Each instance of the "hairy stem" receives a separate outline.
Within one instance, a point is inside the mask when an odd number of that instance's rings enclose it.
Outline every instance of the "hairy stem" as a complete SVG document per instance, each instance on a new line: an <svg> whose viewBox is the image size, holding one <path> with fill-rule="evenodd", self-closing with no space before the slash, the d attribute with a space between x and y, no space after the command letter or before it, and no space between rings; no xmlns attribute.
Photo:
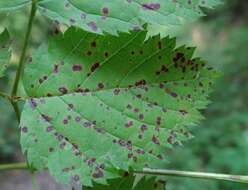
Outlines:
<svg viewBox="0 0 248 190"><path fill-rule="evenodd" d="M36 1L38 0L32 0L32 4L30 16L29 18L27 31L25 35L24 43L18 66L15 78L14 83L11 94L11 97L15 97L16 96L19 84L19 83L24 66L24 65L26 54L27 49L29 41L32 28L33 22L36 12ZM19 109L18 104L16 101L11 101L11 103L14 109L18 120L20 121L20 113Z"/></svg>
<svg viewBox="0 0 248 190"><path fill-rule="evenodd" d="M179 177L183 177L194 178L205 179L222 180L235 182L242 183L248 183L248 176L234 175L223 174L211 173L200 172L184 171L173 170L159 169L155 169L145 168L141 171L135 171L133 172L137 174L154 175L170 176ZM29 169L28 165L25 163L15 163L11 164L8 164L0 165L0 171L3 170L10 170L17 169L15 170L22 169Z"/></svg>

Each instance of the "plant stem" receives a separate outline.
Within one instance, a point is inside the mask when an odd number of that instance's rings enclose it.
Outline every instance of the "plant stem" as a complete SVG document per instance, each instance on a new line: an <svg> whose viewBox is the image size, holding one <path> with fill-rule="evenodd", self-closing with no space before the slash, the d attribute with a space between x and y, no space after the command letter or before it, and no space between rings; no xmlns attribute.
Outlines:
<svg viewBox="0 0 248 190"><path fill-rule="evenodd" d="M231 181L241 183L248 183L248 176L233 175L223 174L210 173L200 172L182 171L173 170L169 170L144 168L142 171L138 171L134 173L146 174L157 175L162 175L180 177L187 177L192 178L209 179L220 180Z"/></svg>
<svg viewBox="0 0 248 190"><path fill-rule="evenodd" d="M17 92L18 86L22 72L24 65L25 58L26 56L26 52L28 45L32 28L33 22L35 16L36 10L36 0L32 0L32 4L30 16L29 18L27 31L25 35L24 43L22 51L17 70L15 79L14 84L11 95L12 97L15 96L16 96Z"/></svg>
<svg viewBox="0 0 248 190"><path fill-rule="evenodd" d="M24 66L24 65L26 54L27 49L29 41L32 28L33 22L36 12L36 1L38 0L32 0L32 4L30 16L29 18L27 31L25 35L24 43L18 66L15 78L14 83L11 94L11 97L15 97L16 96L19 84L19 83ZM11 99L11 103L15 111L18 121L20 121L20 113L18 104L16 101L12 101Z"/></svg>
<svg viewBox="0 0 248 190"><path fill-rule="evenodd" d="M18 104L18 102L14 102L13 100L10 100L10 102L15 112L17 120L18 120L18 123L20 123L20 119L21 115L20 110Z"/></svg>
<svg viewBox="0 0 248 190"><path fill-rule="evenodd" d="M25 163L14 163L12 164L4 164L0 165L0 171L7 170L17 170L28 169L28 165Z"/></svg>
<svg viewBox="0 0 248 190"><path fill-rule="evenodd" d="M183 171L173 170L159 169L155 169L145 168L141 171L134 171L134 173L142 174L147 175L159 175L168 176L183 177L196 178L203 179L207 179L222 180L235 182L242 183L248 183L248 176L234 175L223 174L211 173L199 172ZM0 165L0 171L3 170L23 169L28 169L28 165L25 163L14 163L12 164L8 164Z"/></svg>

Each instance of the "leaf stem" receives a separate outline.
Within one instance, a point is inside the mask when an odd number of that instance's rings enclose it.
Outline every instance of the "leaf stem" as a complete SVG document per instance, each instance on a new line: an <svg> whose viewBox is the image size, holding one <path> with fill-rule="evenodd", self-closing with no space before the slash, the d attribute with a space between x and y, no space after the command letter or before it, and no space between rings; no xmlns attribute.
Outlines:
<svg viewBox="0 0 248 190"><path fill-rule="evenodd" d="M200 172L184 171L173 170L159 169L155 169L145 168L141 171L134 171L134 173L148 175L159 175L166 176L185 177L194 178L205 179L209 179L220 180L236 182L241 183L248 183L248 176L234 175L223 174L211 173ZM25 163L14 163L12 164L6 164L0 165L0 171L3 170L16 170L29 169L28 165Z"/></svg>
<svg viewBox="0 0 248 190"><path fill-rule="evenodd" d="M24 162L23 163L19 163L5 164L1 164L0 167L0 171L7 170L19 170L28 169L28 165Z"/></svg>
<svg viewBox="0 0 248 190"><path fill-rule="evenodd" d="M19 83L24 66L24 65L26 54L27 49L29 41L32 28L33 22L36 12L36 6L37 0L32 0L32 4L30 16L29 18L27 31L25 35L24 43L18 66L15 78L14 83L11 94L11 97L15 97L16 96L19 84ZM18 121L20 121L20 112L19 107L17 102L12 100L13 99L8 99L10 100L13 107L15 111Z"/></svg>
<svg viewBox="0 0 248 190"><path fill-rule="evenodd" d="M181 177L197 178L202 179L209 179L220 180L236 182L241 183L248 183L248 176L232 175L225 174L209 173L201 172L183 171L172 170L160 169L155 169L145 168L141 171L136 171L135 173L147 174L156 175L170 176Z"/></svg>
<svg viewBox="0 0 248 190"><path fill-rule="evenodd" d="M32 4L30 16L29 18L27 31L25 35L24 43L22 51L17 70L15 79L14 84L11 95L12 97L15 96L16 96L19 83L22 72L24 66L24 62L26 55L26 53L29 41L32 28L33 22L35 16L36 10L36 0L32 0Z"/></svg>

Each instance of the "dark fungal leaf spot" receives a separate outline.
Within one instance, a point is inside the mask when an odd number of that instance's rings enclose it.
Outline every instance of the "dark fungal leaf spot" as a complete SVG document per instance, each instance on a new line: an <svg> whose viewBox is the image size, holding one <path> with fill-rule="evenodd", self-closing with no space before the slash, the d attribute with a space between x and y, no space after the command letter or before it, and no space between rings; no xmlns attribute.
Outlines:
<svg viewBox="0 0 248 190"><path fill-rule="evenodd" d="M59 92L61 92L63 94L67 94L68 92L67 88L63 87L61 87L59 88Z"/></svg>
<svg viewBox="0 0 248 190"><path fill-rule="evenodd" d="M87 23L87 24L92 31L97 31L98 29L96 23L92 21L92 22Z"/></svg>
<svg viewBox="0 0 248 190"><path fill-rule="evenodd" d="M101 63L97 62L91 66L91 72L93 72L101 65L99 64Z"/></svg>
<svg viewBox="0 0 248 190"><path fill-rule="evenodd" d="M148 4L150 3L144 3L146 4L142 4L143 9L146 10L156 10L160 9L160 4L158 3L152 3Z"/></svg>
<svg viewBox="0 0 248 190"><path fill-rule="evenodd" d="M91 51L87 51L86 55L87 54L89 56L93 55L92 54L92 52Z"/></svg>
<svg viewBox="0 0 248 190"><path fill-rule="evenodd" d="M103 89L104 88L104 84L102 83L98 83L98 87L99 89Z"/></svg>
<svg viewBox="0 0 248 190"><path fill-rule="evenodd" d="M79 175L74 175L73 178L73 180L77 182L77 180L78 182L80 178Z"/></svg>
<svg viewBox="0 0 248 190"><path fill-rule="evenodd" d="M177 93L173 92L171 92L170 95L175 98L178 96Z"/></svg>
<svg viewBox="0 0 248 190"><path fill-rule="evenodd" d="M104 177L103 171L100 169L99 169L94 173L92 174L93 178L100 178Z"/></svg>
<svg viewBox="0 0 248 190"><path fill-rule="evenodd" d="M128 121L125 125L126 128L128 128L132 126L133 125L133 121Z"/></svg>
<svg viewBox="0 0 248 190"><path fill-rule="evenodd" d="M183 115L185 115L189 113L185 110L179 110L179 112Z"/></svg>
<svg viewBox="0 0 248 190"><path fill-rule="evenodd" d="M114 95L119 95L120 91L120 89L115 89L114 91Z"/></svg>
<svg viewBox="0 0 248 190"><path fill-rule="evenodd" d="M68 119L66 117L63 121L63 125L64 123L65 125L68 124Z"/></svg>
<svg viewBox="0 0 248 190"><path fill-rule="evenodd" d="M26 127L22 127L21 130L23 133L27 133L28 132L28 128Z"/></svg>
<svg viewBox="0 0 248 190"><path fill-rule="evenodd" d="M109 13L109 9L106 7L105 6L102 10L102 11L104 15L108 15Z"/></svg>
<svg viewBox="0 0 248 190"><path fill-rule="evenodd" d="M53 69L53 73L58 73L59 71L59 65L55 64Z"/></svg>
<svg viewBox="0 0 248 190"><path fill-rule="evenodd" d="M53 129L53 127L52 126L48 126L46 129L47 132L51 132Z"/></svg>
<svg viewBox="0 0 248 190"><path fill-rule="evenodd" d="M32 97L29 102L32 109L33 110L37 107L37 103L36 102Z"/></svg>
<svg viewBox="0 0 248 190"><path fill-rule="evenodd" d="M153 134L152 141L153 143L159 145L160 143L158 138L154 135Z"/></svg>
<svg viewBox="0 0 248 190"><path fill-rule="evenodd" d="M55 151L54 150L54 148L50 147L48 151L51 152Z"/></svg>
<svg viewBox="0 0 248 190"><path fill-rule="evenodd" d="M104 53L105 58L107 58L109 55L109 53L107 52Z"/></svg>
<svg viewBox="0 0 248 190"><path fill-rule="evenodd" d="M75 73L77 71L81 71L82 69L82 65L78 64L76 64L72 66L72 69Z"/></svg>
<svg viewBox="0 0 248 190"><path fill-rule="evenodd" d="M53 119L47 115L43 114L41 114L43 119L48 122L49 122Z"/></svg>
<svg viewBox="0 0 248 190"><path fill-rule="evenodd" d="M94 42L91 42L91 46L92 48L96 48L96 41L92 41Z"/></svg>

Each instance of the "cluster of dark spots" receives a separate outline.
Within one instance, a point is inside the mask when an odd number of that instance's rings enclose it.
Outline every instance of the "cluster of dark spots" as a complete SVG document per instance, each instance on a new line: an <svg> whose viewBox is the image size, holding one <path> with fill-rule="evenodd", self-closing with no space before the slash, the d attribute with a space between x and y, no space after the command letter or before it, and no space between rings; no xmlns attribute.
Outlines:
<svg viewBox="0 0 248 190"><path fill-rule="evenodd" d="M83 123L83 127L88 128L90 128L92 125L92 123L88 121Z"/></svg>
<svg viewBox="0 0 248 190"><path fill-rule="evenodd" d="M152 137L152 142L155 144L160 145L160 142L158 138L154 135Z"/></svg>
<svg viewBox="0 0 248 190"><path fill-rule="evenodd" d="M182 53L178 52L178 54L177 52L174 58L173 57L173 61L176 65L176 62L180 60L180 59L184 59L185 61L185 55Z"/></svg>
<svg viewBox="0 0 248 190"><path fill-rule="evenodd" d="M53 130L53 126L48 126L46 129L47 132L51 132Z"/></svg>
<svg viewBox="0 0 248 190"><path fill-rule="evenodd" d="M161 9L160 8L160 4L158 3L146 3L142 4L143 9L146 10L153 10L153 11Z"/></svg>
<svg viewBox="0 0 248 190"><path fill-rule="evenodd" d="M114 92L114 95L119 95L120 91L120 89L116 89L112 92Z"/></svg>
<svg viewBox="0 0 248 190"><path fill-rule="evenodd" d="M132 126L133 126L133 121L128 121L125 125L126 128L128 128Z"/></svg>
<svg viewBox="0 0 248 190"><path fill-rule="evenodd" d="M104 174L101 168L97 168L97 169L92 175L93 178L100 178L104 177Z"/></svg>
<svg viewBox="0 0 248 190"><path fill-rule="evenodd" d="M41 114L42 118L47 122L49 122L53 119L47 115L43 114Z"/></svg>
<svg viewBox="0 0 248 190"><path fill-rule="evenodd" d="M59 71L59 65L57 64L55 64L53 69L53 73L56 73L56 75Z"/></svg>
<svg viewBox="0 0 248 190"><path fill-rule="evenodd" d="M21 130L23 133L27 133L28 132L28 128L26 127L22 127Z"/></svg>
<svg viewBox="0 0 248 190"><path fill-rule="evenodd" d="M86 161L87 165L91 167L95 164L96 160L96 158L91 158Z"/></svg>
<svg viewBox="0 0 248 190"><path fill-rule="evenodd" d="M142 133L143 133L149 128L144 124L142 124L140 128Z"/></svg>
<svg viewBox="0 0 248 190"><path fill-rule="evenodd" d="M78 71L82 71L82 65L78 64L74 64L72 67L72 71L77 72Z"/></svg>
<svg viewBox="0 0 248 190"><path fill-rule="evenodd" d="M132 154L134 153L128 153L128 159L132 159L134 155Z"/></svg>
<svg viewBox="0 0 248 190"><path fill-rule="evenodd" d="M162 73L167 73L169 71L167 67L164 65L162 65L160 69L161 70L156 71L155 73L156 75L160 75Z"/></svg>
<svg viewBox="0 0 248 190"><path fill-rule="evenodd" d="M66 147L66 142L63 142L59 145L60 149L64 149L65 145Z"/></svg>
<svg viewBox="0 0 248 190"><path fill-rule="evenodd" d="M135 81L135 86L139 86L146 85L146 81L144 79L136 82Z"/></svg>
<svg viewBox="0 0 248 190"><path fill-rule="evenodd" d="M101 65L99 64L101 63L97 62L91 66L91 71L92 73Z"/></svg>
<svg viewBox="0 0 248 190"><path fill-rule="evenodd" d="M141 149L137 149L136 151L139 155L140 154L144 155L145 153L145 151Z"/></svg>
<svg viewBox="0 0 248 190"><path fill-rule="evenodd" d="M159 126L161 125L161 117L157 117L156 121L156 125Z"/></svg>
<svg viewBox="0 0 248 190"><path fill-rule="evenodd" d="M66 87L61 87L58 89L61 94L63 95L68 93L68 91Z"/></svg>

